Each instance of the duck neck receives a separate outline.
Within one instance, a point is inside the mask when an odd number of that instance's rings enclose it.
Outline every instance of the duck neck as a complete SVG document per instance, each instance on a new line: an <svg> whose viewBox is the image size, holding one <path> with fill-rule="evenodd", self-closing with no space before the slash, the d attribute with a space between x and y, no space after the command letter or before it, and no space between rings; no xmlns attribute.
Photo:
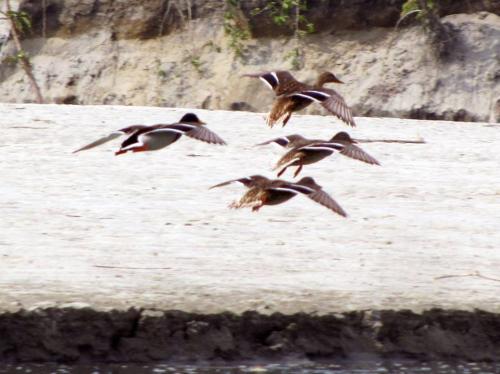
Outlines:
<svg viewBox="0 0 500 374"><path fill-rule="evenodd" d="M315 86L318 87L323 87L326 82L325 78L322 73L321 75L319 75L316 81Z"/></svg>

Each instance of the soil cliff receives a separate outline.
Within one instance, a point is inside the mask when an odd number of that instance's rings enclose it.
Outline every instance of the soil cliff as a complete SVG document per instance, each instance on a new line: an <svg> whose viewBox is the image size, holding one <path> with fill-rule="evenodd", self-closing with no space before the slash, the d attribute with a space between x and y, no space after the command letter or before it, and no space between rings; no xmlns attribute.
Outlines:
<svg viewBox="0 0 500 374"><path fill-rule="evenodd" d="M182 0L45 0L22 0L17 6L32 16L33 32L24 36L23 45L31 57L35 75L46 101L73 104L115 104L265 111L269 108L272 95L256 80L242 78L240 74L271 69L295 69L294 74L301 80L312 80L319 71L332 70L347 84L336 87L353 108L356 116L379 116L476 121L500 121L500 0L465 1L440 1L440 18L454 36L445 57L436 52L431 35L419 21L409 17L395 30L403 0L307 1L301 15L302 29L310 28L311 33L297 33L291 22L293 15L273 13L266 1ZM0 71L0 102L33 102L34 96L20 67L3 61ZM4 24L2 58L15 53L14 44L8 41L8 28ZM322 109L311 107L308 113L322 113Z"/></svg>

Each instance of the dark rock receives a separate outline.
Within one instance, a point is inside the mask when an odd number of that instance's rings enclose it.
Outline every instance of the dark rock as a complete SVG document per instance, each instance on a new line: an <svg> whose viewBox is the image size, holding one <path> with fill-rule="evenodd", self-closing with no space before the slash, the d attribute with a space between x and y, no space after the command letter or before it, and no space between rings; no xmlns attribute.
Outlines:
<svg viewBox="0 0 500 374"><path fill-rule="evenodd" d="M75 95L68 95L66 96L53 99L56 104L68 104L75 105L79 104L79 101L77 96Z"/></svg>
<svg viewBox="0 0 500 374"><path fill-rule="evenodd" d="M232 103L231 103L229 108L230 110L239 111L256 111L256 109L252 106L246 102L234 102Z"/></svg>

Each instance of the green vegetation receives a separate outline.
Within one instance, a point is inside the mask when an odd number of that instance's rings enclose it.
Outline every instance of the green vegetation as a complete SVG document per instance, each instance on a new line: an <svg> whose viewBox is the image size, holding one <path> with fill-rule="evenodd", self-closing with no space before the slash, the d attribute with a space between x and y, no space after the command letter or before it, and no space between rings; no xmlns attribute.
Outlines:
<svg viewBox="0 0 500 374"><path fill-rule="evenodd" d="M302 51L299 47L295 47L285 55L285 60L290 60L292 68L292 70L298 70L301 68L302 64L301 60L302 58Z"/></svg>
<svg viewBox="0 0 500 374"><path fill-rule="evenodd" d="M423 21L427 17L429 17L429 12L434 12L437 10L436 3L432 0L407 0L403 4L401 9L400 18L396 26L397 28L401 22L409 16L415 14L417 19Z"/></svg>
<svg viewBox="0 0 500 374"><path fill-rule="evenodd" d="M250 39L250 33L247 26L243 21L241 15L237 13L239 13L240 0L226 0L226 10L224 13L224 20L223 25L225 33L229 38L229 48L232 49L237 57L241 57L242 55L244 45L242 41Z"/></svg>
<svg viewBox="0 0 500 374"><path fill-rule="evenodd" d="M292 69L297 70L302 67L303 53L300 45L302 40L306 35L315 31L314 24L307 19L303 14L307 9L306 0L269 0L264 8L255 8L250 12L250 16L253 17L261 14L269 16L274 24L278 26L288 28L293 34L295 42L295 46L285 55L286 59L291 61ZM229 46L234 52L237 57L242 57L244 45L244 41L249 39L251 35L248 26L248 22L243 15L240 8L240 4L242 0L226 0L226 10L224 14L224 30L229 39Z"/></svg>
<svg viewBox="0 0 500 374"><path fill-rule="evenodd" d="M162 79L166 79L167 77L167 72L165 70L161 69L159 69L158 72L158 76Z"/></svg>
<svg viewBox="0 0 500 374"><path fill-rule="evenodd" d="M197 73L201 75L202 73L202 64L200 56L191 56L190 62L191 64L197 72Z"/></svg>
<svg viewBox="0 0 500 374"><path fill-rule="evenodd" d="M216 44L212 41L210 41L206 43L202 46L202 50L203 49L206 47L208 47L210 51L214 51L218 53L220 53L222 52L222 48Z"/></svg>
<svg viewBox="0 0 500 374"><path fill-rule="evenodd" d="M19 63L27 76L31 86L35 92L38 103L43 103L43 98L39 87L34 77L31 63L28 55L21 45L21 36L26 34L32 31L32 25L30 17L26 12L20 11L12 11L10 4L10 0L5 0L6 7L5 11L0 10L0 15L2 15L4 20L8 20L10 24L10 31L17 51L15 55L11 55L6 57L3 62L10 63Z"/></svg>
<svg viewBox="0 0 500 374"><path fill-rule="evenodd" d="M284 26L290 28L296 36L303 37L308 33L312 33L315 29L314 24L307 19L301 12L306 11L307 7L306 0L270 0L264 8L255 8L251 13L252 17L264 12L268 12L272 18L274 23L279 26Z"/></svg>
<svg viewBox="0 0 500 374"><path fill-rule="evenodd" d="M432 44L439 57L450 57L457 39L455 34L450 26L441 22L438 11L438 0L406 0L402 6L400 19L397 21L396 29L402 21L412 14L416 14L416 18L420 21L432 38Z"/></svg>
<svg viewBox="0 0 500 374"><path fill-rule="evenodd" d="M32 31L32 25L30 17L26 12L22 11L17 12L12 10L8 10L5 12L0 10L0 14L4 16L3 20L4 19L8 19L14 24L17 31L20 35L28 33Z"/></svg>
<svg viewBox="0 0 500 374"><path fill-rule="evenodd" d="M266 6L263 8L257 8L252 11L250 15L255 16L264 12L269 14L273 22L278 26L286 27L293 32L295 43L293 49L286 54L285 58L290 61L293 70L297 70L301 68L303 64L303 52L301 46L301 41L306 35L315 32L315 25L304 16L303 12L307 11L307 5L306 0L272 0L267 2Z"/></svg>

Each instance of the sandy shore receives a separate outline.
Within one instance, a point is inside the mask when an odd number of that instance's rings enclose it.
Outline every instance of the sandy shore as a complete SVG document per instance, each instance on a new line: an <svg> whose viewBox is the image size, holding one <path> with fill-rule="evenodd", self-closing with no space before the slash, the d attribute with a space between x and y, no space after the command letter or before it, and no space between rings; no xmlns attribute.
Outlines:
<svg viewBox="0 0 500 374"><path fill-rule="evenodd" d="M187 110L137 107L94 107L14 104L0 106L0 124L3 131L0 147L1 192L0 255L2 263L0 306L2 310L66 305L124 309L132 306L208 313L224 311L337 312L372 309L411 309L415 311L436 307L500 312L500 282L486 278L500 278L500 148L499 125L369 118L357 118L358 128L350 130L332 117L295 116L286 128L269 129L260 114L195 110L229 145L223 148L184 138L163 151L114 157L117 142L74 155L71 151L114 130L135 123L173 122ZM327 138L341 129L358 138L426 139L427 144L364 144L364 148L383 163L379 168L344 158L328 159L304 169L303 175L313 176L350 214L346 220L300 196L281 206L263 208L258 214L227 209L227 205L244 191L238 186L209 191L208 186L228 179L258 173L272 176L271 167L283 151L277 147L252 148L253 144L284 134L299 133L307 136ZM483 276L461 276L477 273Z"/></svg>

